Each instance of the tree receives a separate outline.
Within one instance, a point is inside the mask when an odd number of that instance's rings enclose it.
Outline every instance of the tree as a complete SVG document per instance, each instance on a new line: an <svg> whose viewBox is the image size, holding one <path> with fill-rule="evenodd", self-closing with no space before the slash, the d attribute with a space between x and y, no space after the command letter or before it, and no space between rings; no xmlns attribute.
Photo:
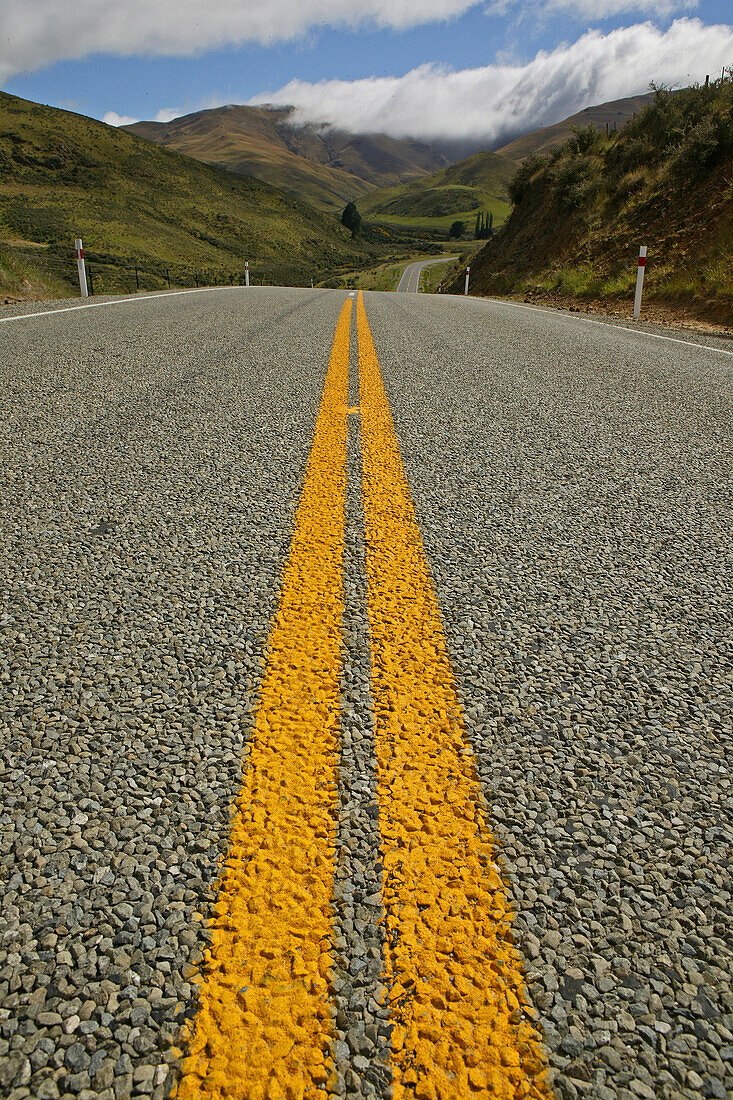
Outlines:
<svg viewBox="0 0 733 1100"><path fill-rule="evenodd" d="M359 234L361 228L362 220L360 215L354 203L349 202L343 212L341 222L351 233L353 238Z"/></svg>
<svg viewBox="0 0 733 1100"><path fill-rule="evenodd" d="M474 239L481 239L481 214L477 213L476 217L476 221L474 233Z"/></svg>
<svg viewBox="0 0 733 1100"><path fill-rule="evenodd" d="M451 226L448 235L448 239L459 239L465 234L465 223L461 220L455 220Z"/></svg>

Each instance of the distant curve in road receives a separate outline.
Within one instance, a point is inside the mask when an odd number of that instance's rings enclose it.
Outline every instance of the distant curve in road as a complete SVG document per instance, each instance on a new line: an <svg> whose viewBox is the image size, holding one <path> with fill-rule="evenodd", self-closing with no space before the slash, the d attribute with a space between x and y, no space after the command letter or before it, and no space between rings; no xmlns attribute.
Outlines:
<svg viewBox="0 0 733 1100"><path fill-rule="evenodd" d="M442 263L451 262L457 260L458 256L444 256L438 259L413 262L406 267L401 277L397 288L397 292L406 293L418 293L420 286L420 282L423 270L427 267Z"/></svg>

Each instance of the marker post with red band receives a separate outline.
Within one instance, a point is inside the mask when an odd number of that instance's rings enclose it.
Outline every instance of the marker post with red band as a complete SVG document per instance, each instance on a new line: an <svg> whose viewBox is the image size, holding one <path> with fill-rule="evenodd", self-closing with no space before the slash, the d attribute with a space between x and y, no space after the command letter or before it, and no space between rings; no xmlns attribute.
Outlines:
<svg viewBox="0 0 733 1100"><path fill-rule="evenodd" d="M81 296L83 298L87 298L88 294L86 274L82 239L75 239L76 254Z"/></svg>
<svg viewBox="0 0 733 1100"><path fill-rule="evenodd" d="M638 263L636 289L634 311L634 318L638 320L641 310L642 295L647 255L647 246L641 246Z"/></svg>

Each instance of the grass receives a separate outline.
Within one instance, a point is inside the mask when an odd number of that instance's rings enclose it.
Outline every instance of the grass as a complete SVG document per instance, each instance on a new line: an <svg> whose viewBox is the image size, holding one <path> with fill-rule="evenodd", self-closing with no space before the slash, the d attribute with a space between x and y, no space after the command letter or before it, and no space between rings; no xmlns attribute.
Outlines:
<svg viewBox="0 0 733 1100"><path fill-rule="evenodd" d="M379 291L395 291L406 266L411 263L423 259L430 259L434 257L419 253L405 256L397 261L389 261L364 270L355 270L344 273L337 278L331 279L319 284L338 289L372 290Z"/></svg>
<svg viewBox="0 0 733 1100"><path fill-rule="evenodd" d="M472 231L478 212L493 213L494 223L497 227L507 218L511 209L507 193L508 183L516 169L516 162L492 153L480 153L442 169L422 179L372 192L356 201L358 208L364 219L403 229L422 230L445 234L456 219L463 219Z"/></svg>
<svg viewBox="0 0 733 1100"><path fill-rule="evenodd" d="M692 317L733 325L733 76L729 73L705 86L696 86L673 93L663 87L620 131L606 133L591 126L576 130L566 143L544 156L529 156L508 186L514 209L504 228L483 248L471 270L474 293L507 293L616 303L633 301L639 243L649 246L644 300L665 303ZM452 293L462 292L458 276L449 284Z"/></svg>
<svg viewBox="0 0 733 1100"><path fill-rule="evenodd" d="M424 269L421 278L421 289L427 293L435 293L439 285L443 280L448 272L454 265L455 261L445 261L438 264L434 264Z"/></svg>
<svg viewBox="0 0 733 1100"><path fill-rule="evenodd" d="M77 293L73 238L81 235L97 293L135 290L134 267L141 269L140 289L167 285L166 268L175 284L193 285L196 276L205 283L241 280L246 259L256 277L286 285L306 285L333 270L369 265L395 250L394 244L352 238L335 216L319 212L258 180L230 174L88 118L0 93L0 243L3 247L2 285L7 295Z"/></svg>

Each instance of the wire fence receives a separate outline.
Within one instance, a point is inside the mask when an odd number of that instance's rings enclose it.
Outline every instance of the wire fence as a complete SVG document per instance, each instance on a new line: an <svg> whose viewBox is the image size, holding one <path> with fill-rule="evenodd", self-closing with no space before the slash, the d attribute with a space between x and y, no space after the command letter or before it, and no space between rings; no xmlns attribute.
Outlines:
<svg viewBox="0 0 733 1100"><path fill-rule="evenodd" d="M130 294L146 291L228 285L244 285L246 281L244 265L237 269L233 264L231 269L195 267L176 264L166 266L132 262L93 250L85 249L85 263L89 295ZM71 290L80 291L75 250L52 245L47 247L41 246L12 246L13 256L25 270L29 279L34 276L46 279L51 290L67 293ZM251 282L260 281L252 277Z"/></svg>

